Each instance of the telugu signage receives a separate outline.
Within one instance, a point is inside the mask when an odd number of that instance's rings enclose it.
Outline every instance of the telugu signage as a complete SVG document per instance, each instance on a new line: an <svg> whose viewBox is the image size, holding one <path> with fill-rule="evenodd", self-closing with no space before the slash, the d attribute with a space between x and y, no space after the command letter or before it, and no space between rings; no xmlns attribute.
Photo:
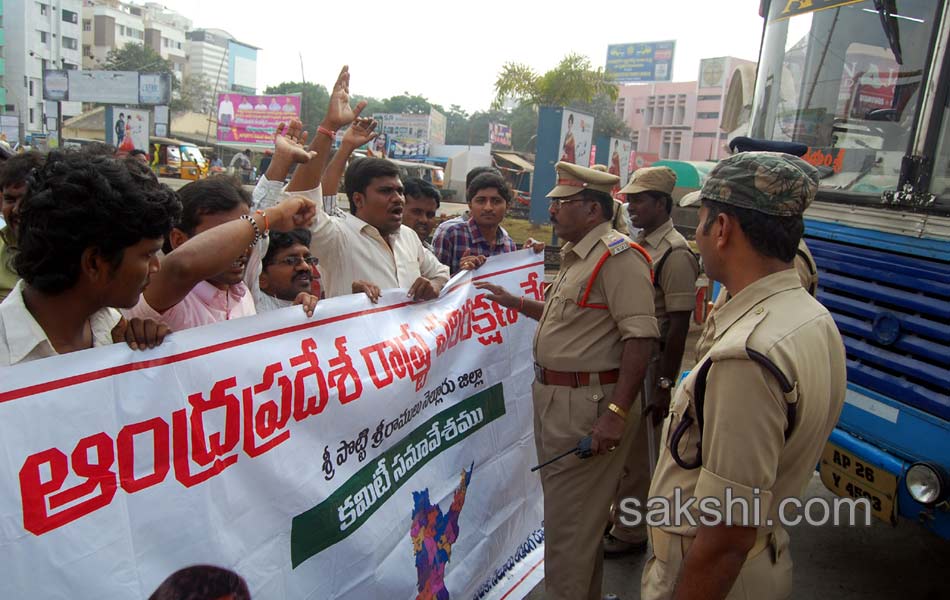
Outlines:
<svg viewBox="0 0 950 600"><path fill-rule="evenodd" d="M224 93L218 95L217 116L217 141L245 145L262 145L273 146L273 140L278 125L300 117L301 99L300 94L286 95L248 95Z"/></svg>
<svg viewBox="0 0 950 600"><path fill-rule="evenodd" d="M671 81L675 45L675 41L661 41L657 42L618 44L609 45L608 50L605 70L618 82L625 83Z"/></svg>
<svg viewBox="0 0 950 600"><path fill-rule="evenodd" d="M543 571L542 496L538 477L528 470L536 462L531 409L531 345L536 322L487 300L471 281L488 280L531 299L541 299L543 261L530 250L493 257L476 272L464 272L451 280L438 301L407 303L405 290L388 290L375 305L361 294L321 301L310 320L296 307L171 334L157 350L135 353L122 343L5 368L0 384L0 513L5 517L0 533L0 598L55 597L114 599L146 598L170 573L192 564L215 564L235 570L247 580L254 598L414 598L428 590L445 590L452 598L521 599Z"/></svg>

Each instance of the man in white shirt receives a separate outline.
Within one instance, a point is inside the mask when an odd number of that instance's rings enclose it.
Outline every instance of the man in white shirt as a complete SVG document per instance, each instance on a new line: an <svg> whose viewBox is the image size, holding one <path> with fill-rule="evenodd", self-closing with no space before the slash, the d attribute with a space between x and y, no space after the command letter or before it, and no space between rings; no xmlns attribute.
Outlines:
<svg viewBox="0 0 950 600"><path fill-rule="evenodd" d="M352 212L341 217L328 216L320 203L317 207L317 215L311 228L313 237L311 248L322 260L322 269L327 297L351 294L353 281L368 281L382 289L393 288L409 288L409 296L418 301L435 298L449 277L449 269L424 247L414 231L401 224L405 203L398 168L386 159L366 158L353 163L346 171L344 181Z"/></svg>
<svg viewBox="0 0 950 600"><path fill-rule="evenodd" d="M314 289L314 283L319 287L320 275L316 268L319 260L310 253L311 233L306 229L295 229L288 232L271 232L267 252L263 258L258 280L251 288L258 313L283 308L297 304L305 304L311 295L318 296L319 292Z"/></svg>

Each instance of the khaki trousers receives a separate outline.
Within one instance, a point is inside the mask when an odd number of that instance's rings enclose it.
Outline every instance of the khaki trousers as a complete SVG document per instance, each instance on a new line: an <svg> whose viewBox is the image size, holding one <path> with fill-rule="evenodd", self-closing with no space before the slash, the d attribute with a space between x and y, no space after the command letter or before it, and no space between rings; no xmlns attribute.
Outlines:
<svg viewBox="0 0 950 600"><path fill-rule="evenodd" d="M645 507L651 481L648 445L648 427L654 427L655 452L658 457L662 424L654 426L651 418L641 417L624 465L617 491L610 509L610 520L614 524L610 532L612 536L624 542L639 543L647 539L646 526L644 522L634 527L622 524L620 506L625 498L633 497L640 501L640 507Z"/></svg>
<svg viewBox="0 0 950 600"><path fill-rule="evenodd" d="M792 562L788 546L788 534L781 528L769 533L763 549L754 548L745 562L726 600L786 600L791 597L792 585ZM655 554L645 565L641 581L641 600L671 600L686 553L694 538L668 534L664 534L664 539L660 540L655 530L650 531Z"/></svg>
<svg viewBox="0 0 950 600"><path fill-rule="evenodd" d="M625 458L632 443L632 434L637 428L641 412L638 400L629 410L626 431L616 451L582 460L572 455L540 469L544 500L545 551L545 599L550 600L601 600L603 561L602 537L609 516L605 510L615 494ZM543 462L576 446L579 440L590 433L597 418L606 412L613 385L601 386L595 375L590 386L577 388L546 385L534 382L533 389L535 439L539 461Z"/></svg>

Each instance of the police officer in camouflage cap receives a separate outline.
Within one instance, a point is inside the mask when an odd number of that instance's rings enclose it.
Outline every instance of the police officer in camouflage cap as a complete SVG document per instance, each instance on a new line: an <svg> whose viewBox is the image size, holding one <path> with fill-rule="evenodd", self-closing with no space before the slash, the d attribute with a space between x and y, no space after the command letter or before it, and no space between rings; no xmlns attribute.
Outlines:
<svg viewBox="0 0 950 600"><path fill-rule="evenodd" d="M645 600L668 600L674 597L778 600L790 597L792 585L788 536L778 512L784 498L801 497L843 405L845 389L845 351L830 313L803 288L792 264L803 229L802 213L815 196L818 182L817 170L798 158L781 153L741 153L718 162L702 189L696 239L708 276L724 284L729 298L711 317L712 346L676 389L664 427L660 456L649 494L651 508L649 534L654 554L643 571L641 597Z"/></svg>

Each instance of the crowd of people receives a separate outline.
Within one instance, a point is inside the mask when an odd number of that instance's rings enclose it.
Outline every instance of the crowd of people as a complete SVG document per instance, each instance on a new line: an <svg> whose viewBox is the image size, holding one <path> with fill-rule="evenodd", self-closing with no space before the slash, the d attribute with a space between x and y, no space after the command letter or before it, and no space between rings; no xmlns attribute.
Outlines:
<svg viewBox="0 0 950 600"><path fill-rule="evenodd" d="M545 579L548 599L600 599L602 558L654 549L643 575L643 598L785 598L790 587L788 537L780 525L690 527L630 523L620 517L625 498L672 497L675 490L702 497L767 493L766 513L774 517L773 496L800 494L840 411L844 389L844 351L830 315L814 299L817 271L802 238L802 213L814 197L818 177L811 165L786 154L760 152L734 155L718 163L701 190L684 198L680 204L700 206L696 240L707 275L723 284L696 351L697 368L677 386L694 304L700 261L671 219L676 174L666 166L638 169L616 199L618 175L559 161L549 211L554 230L562 241L560 269L541 301L516 296L487 280L474 283L491 300L539 321L534 346L535 441L541 462L560 455L585 437L594 458L558 460L541 470L545 519ZM415 302L434 299L453 273L478 268L490 257L518 249L502 224L513 196L501 173L489 167L474 169L466 178L467 213L437 224L441 193L425 180L401 178L398 166L382 158L353 158L354 151L376 138L377 121L360 115L366 103L350 104L348 69L344 67L333 89L326 114L311 139L296 119L278 129L266 170L251 194L235 179L220 174L190 183L175 192L161 184L141 158L87 150L15 155L0 167L4 227L0 242L0 367L122 341L134 349L152 348L177 331L296 305L311 317L319 299L360 293L377 303L383 289L402 288ZM197 566L164 582L153 598L185 598L170 591L207 573L235 588L221 594L246 598L247 588L237 575ZM341 181L350 207L347 213L336 204ZM751 460L744 451L750 444L769 450ZM639 233L629 238L622 210ZM331 151L337 131L345 129L339 149ZM536 253L545 244L527 240Z"/></svg>

